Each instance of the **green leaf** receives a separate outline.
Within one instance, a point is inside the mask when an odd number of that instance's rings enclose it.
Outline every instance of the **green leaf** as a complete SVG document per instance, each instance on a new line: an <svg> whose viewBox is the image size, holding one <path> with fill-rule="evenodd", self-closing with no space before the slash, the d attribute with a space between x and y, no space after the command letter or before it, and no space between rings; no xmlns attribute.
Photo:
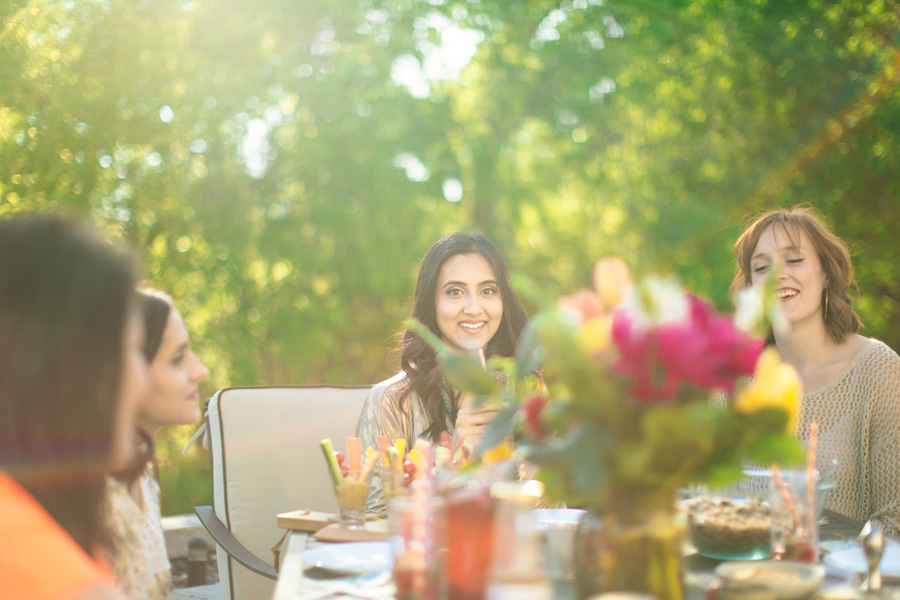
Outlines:
<svg viewBox="0 0 900 600"><path fill-rule="evenodd" d="M415 332L424 339L426 343L433 348L439 357L452 354L449 348L426 326L416 319L410 318L405 321L405 327Z"/></svg>
<svg viewBox="0 0 900 600"><path fill-rule="evenodd" d="M568 492L568 488L567 471L555 467L543 467L539 469L535 475L535 478L543 483L545 488L544 497L548 502L554 503L569 502L571 507L572 498Z"/></svg>
<svg viewBox="0 0 900 600"><path fill-rule="evenodd" d="M546 486L545 494L547 498L558 499L579 503L595 501L600 497L609 482L610 474L608 469L609 455L612 450L612 442L610 434L595 425L582 424L574 426L558 438L549 438L539 443L524 443L520 446L525 450L528 461L540 467L538 471L538 477Z"/></svg>
<svg viewBox="0 0 900 600"><path fill-rule="evenodd" d="M480 445L478 452L479 458L487 450L492 448L506 439L512 433L517 421L518 409L517 405L506 407L499 411L492 421L488 425Z"/></svg>
<svg viewBox="0 0 900 600"><path fill-rule="evenodd" d="M480 361L469 355L461 354L439 355L439 361L442 367L445 377L449 383L458 389L477 396L487 396L499 393L499 387L493 375L484 369Z"/></svg>
<svg viewBox="0 0 900 600"><path fill-rule="evenodd" d="M650 466L653 458L653 453L651 448L645 444L637 443L624 444L617 450L615 470L616 469L617 477L627 481L646 483L648 481L656 482L657 478L653 476Z"/></svg>
<svg viewBox="0 0 900 600"><path fill-rule="evenodd" d="M515 356L516 372L520 377L524 377L538 369L543 359L544 350L539 344L537 332L541 317L539 316L527 323L521 333L519 338Z"/></svg>
<svg viewBox="0 0 900 600"><path fill-rule="evenodd" d="M707 404L694 402L683 406L658 406L645 412L642 421L642 428L648 444L661 450L661 454L669 453L669 458L677 461L686 460L698 454L705 454L713 450L718 409Z"/></svg>
<svg viewBox="0 0 900 600"><path fill-rule="evenodd" d="M487 360L487 368L491 373L501 372L505 375L508 376L515 373L515 362L512 358L495 355Z"/></svg>
<svg viewBox="0 0 900 600"><path fill-rule="evenodd" d="M740 480L744 477L742 465L739 457L735 456L724 458L720 456L716 464L712 465L707 472L703 482L711 488L722 488L732 484Z"/></svg>
<svg viewBox="0 0 900 600"><path fill-rule="evenodd" d="M484 367L479 360L470 355L454 353L436 336L423 324L413 318L406 321L406 326L421 336L436 352L445 377L450 384L460 390L478 396L487 396L498 393L499 388L495 379Z"/></svg>
<svg viewBox="0 0 900 600"><path fill-rule="evenodd" d="M763 408L750 415L745 416L745 418L754 420L752 429L770 432L774 434L778 434L785 431L788 423L788 414L783 410L767 408Z"/></svg>
<svg viewBox="0 0 900 600"><path fill-rule="evenodd" d="M789 466L795 466L803 463L805 456L805 450L799 441L791 435L787 434L760 433L749 440L746 450L747 460L765 465L775 464Z"/></svg>
<svg viewBox="0 0 900 600"><path fill-rule="evenodd" d="M557 291L547 289L547 285L538 285L534 279L520 272L511 273L512 282L520 297L546 309L555 303L557 295Z"/></svg>
<svg viewBox="0 0 900 600"><path fill-rule="evenodd" d="M592 495L601 493L609 478L605 459L610 449L610 440L607 433L592 425L579 425L569 430L563 439L561 458L570 466L572 487L575 492L581 495Z"/></svg>

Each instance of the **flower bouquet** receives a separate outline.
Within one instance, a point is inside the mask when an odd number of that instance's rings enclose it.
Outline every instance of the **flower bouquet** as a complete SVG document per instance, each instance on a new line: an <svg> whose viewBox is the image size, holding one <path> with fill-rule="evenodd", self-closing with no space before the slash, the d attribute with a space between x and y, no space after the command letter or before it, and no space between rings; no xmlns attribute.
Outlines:
<svg viewBox="0 0 900 600"><path fill-rule="evenodd" d="M546 307L526 325L516 354L514 374L527 374L539 369L546 387L520 396L518 403L495 419L482 447L489 447L519 426L517 450L524 459L538 467L537 478L545 484L545 498L591 509L603 522L604 546L609 552L587 567L589 583L579 586L579 596L611 590L650 592L660 598L681 598L680 537L673 522L676 490L700 482L718 488L742 478L742 460L766 464L803 462L803 448L791 433L801 395L797 375L770 350L764 352L764 341L738 328L731 316L718 313L708 302L684 290L674 279L650 277L634 283L622 260L608 257L594 268L594 289L579 292ZM466 381L457 371L473 379L474 367L457 358L445 366L448 378ZM480 393L489 393L487 379L479 377ZM590 561L588 549L576 549L576 556ZM755 297L757 312L766 308L766 303Z"/></svg>

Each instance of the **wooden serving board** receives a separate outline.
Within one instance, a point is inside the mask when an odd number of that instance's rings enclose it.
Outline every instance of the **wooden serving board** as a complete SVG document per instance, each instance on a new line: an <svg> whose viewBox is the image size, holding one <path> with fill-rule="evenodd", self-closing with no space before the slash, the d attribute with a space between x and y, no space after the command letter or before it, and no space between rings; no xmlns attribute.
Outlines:
<svg viewBox="0 0 900 600"><path fill-rule="evenodd" d="M316 532L332 524L336 524L337 516L332 513L327 513L304 510L296 510L277 515L277 526L281 528L306 532Z"/></svg>
<svg viewBox="0 0 900 600"><path fill-rule="evenodd" d="M390 532L386 520L373 520L365 523L365 527L361 529L351 529L336 523L331 524L317 531L313 537L319 541L330 542L386 541L390 540Z"/></svg>

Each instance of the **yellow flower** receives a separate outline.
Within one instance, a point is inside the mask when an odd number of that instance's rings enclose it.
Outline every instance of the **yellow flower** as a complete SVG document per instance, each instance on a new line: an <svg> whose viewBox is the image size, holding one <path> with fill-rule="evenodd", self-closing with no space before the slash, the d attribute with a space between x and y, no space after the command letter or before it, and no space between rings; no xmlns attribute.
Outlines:
<svg viewBox="0 0 900 600"><path fill-rule="evenodd" d="M620 304L633 284L631 274L625 262L617 256L610 256L602 259L597 262L593 270L593 286L598 296L608 310Z"/></svg>
<svg viewBox="0 0 900 600"><path fill-rule="evenodd" d="M802 389L800 378L792 366L781 361L777 352L772 346L763 352L758 361L753 384L736 396L734 405L737 412L748 414L764 409L782 410L788 414L787 431L793 432L796 426Z"/></svg>
<svg viewBox="0 0 900 600"><path fill-rule="evenodd" d="M611 318L607 315L600 315L585 322L578 328L577 335L578 344L583 351L590 356L595 358L603 354L610 349L611 341Z"/></svg>
<svg viewBox="0 0 900 600"><path fill-rule="evenodd" d="M512 446L506 442L501 442L501 443L485 451L483 455L483 462L486 464L495 464L503 462L512 457Z"/></svg>

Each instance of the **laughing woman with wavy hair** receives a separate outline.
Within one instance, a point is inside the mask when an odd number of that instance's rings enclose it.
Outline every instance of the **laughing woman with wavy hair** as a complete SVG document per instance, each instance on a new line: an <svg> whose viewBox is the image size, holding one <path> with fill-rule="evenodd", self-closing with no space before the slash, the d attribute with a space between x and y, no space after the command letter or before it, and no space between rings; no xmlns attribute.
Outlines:
<svg viewBox="0 0 900 600"><path fill-rule="evenodd" d="M837 459L836 486L829 496L827 508L860 521L876 520L891 534L900 536L900 357L884 343L857 334L862 324L855 310L848 290L856 285L848 246L805 207L765 212L748 227L735 244L734 254L737 264L732 293L748 286L762 285L773 272L778 301L789 326L785 331L775 331L769 336L782 358L797 370L803 385L798 435L808 440L811 423L819 424L816 462L820 472Z"/></svg>

